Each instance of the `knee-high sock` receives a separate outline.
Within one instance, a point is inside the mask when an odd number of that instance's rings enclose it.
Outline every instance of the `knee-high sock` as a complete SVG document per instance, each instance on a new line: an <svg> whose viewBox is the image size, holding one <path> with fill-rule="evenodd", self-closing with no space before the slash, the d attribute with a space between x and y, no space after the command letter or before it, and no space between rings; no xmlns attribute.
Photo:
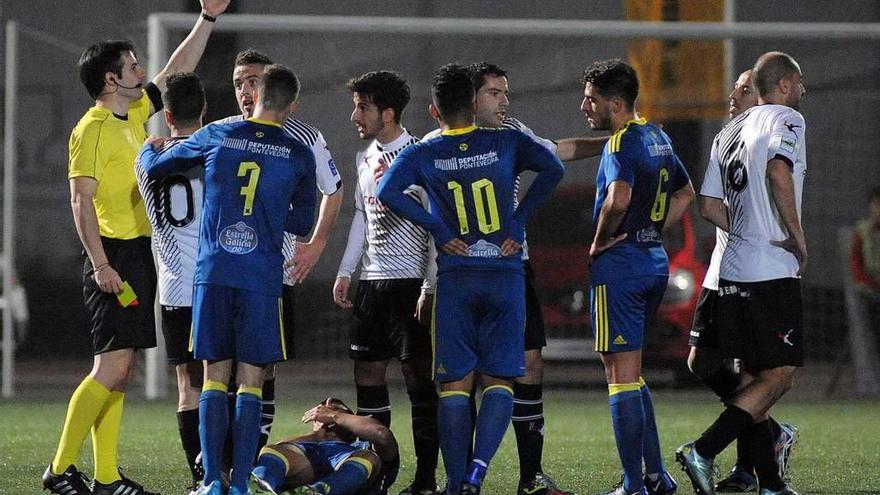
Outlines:
<svg viewBox="0 0 880 495"><path fill-rule="evenodd" d="M231 485L238 488L242 493L247 493L247 481L253 465L260 434L260 421L262 402L260 388L240 387L237 395L236 414L233 435L233 461Z"/></svg>
<svg viewBox="0 0 880 495"><path fill-rule="evenodd" d="M260 427L260 434L257 448L255 454L255 459L261 449L267 445L273 424L276 406L275 403L275 377L264 381L262 389L262 397Z"/></svg>
<svg viewBox="0 0 880 495"><path fill-rule="evenodd" d="M449 487L455 492L460 485L465 475L468 461L467 455L471 442L471 434L472 428L469 401L470 393L457 391L440 392L440 399L438 409L438 427L440 439L440 446L442 453Z"/></svg>
<svg viewBox="0 0 880 495"><path fill-rule="evenodd" d="M659 433L657 427L651 391L642 378L640 378L640 391L644 416L644 428L643 455L645 466L646 474L659 474L665 471L659 437Z"/></svg>
<svg viewBox="0 0 880 495"><path fill-rule="evenodd" d="M85 438L110 396L111 391L88 375L74 391L70 399L63 429L52 465L52 471L56 474L62 473L69 465L76 464L79 451Z"/></svg>
<svg viewBox="0 0 880 495"><path fill-rule="evenodd" d="M273 490L278 491L285 481L289 467L288 462L285 456L271 447L264 447L261 451L258 457L252 472L255 476L267 482Z"/></svg>
<svg viewBox="0 0 880 495"><path fill-rule="evenodd" d="M533 480L538 472L542 472L541 462L542 458L544 435L544 423L542 391L542 384L528 384L514 383L514 400L512 416L512 421L516 437L520 471L520 482L523 483Z"/></svg>
<svg viewBox="0 0 880 495"><path fill-rule="evenodd" d="M769 420L763 422L754 424L750 432L748 443L756 474L761 488L776 491L782 490L785 485L779 475L779 468L776 459L774 447L776 438Z"/></svg>
<svg viewBox="0 0 880 495"><path fill-rule="evenodd" d="M477 418L476 431L474 446L473 462L481 463L487 467L496 453L499 446L509 425L513 407L513 389L506 385L493 385L486 388L483 393Z"/></svg>
<svg viewBox="0 0 880 495"><path fill-rule="evenodd" d="M736 466L741 469L746 471L751 474L754 474L754 464L751 453L750 440L751 442L751 431L747 431L736 438L736 451L737 455Z"/></svg>
<svg viewBox="0 0 880 495"><path fill-rule="evenodd" d="M223 451L229 425L229 415L227 401L227 384L210 380L206 380L199 400L199 431L202 454L202 459L204 470L204 483L207 485L220 479L220 474L223 469Z"/></svg>
<svg viewBox="0 0 880 495"><path fill-rule="evenodd" d="M626 384L609 384L609 403L617 448L624 472L624 488L628 494L639 490L643 485L642 463L645 425L645 417L639 383L628 383Z"/></svg>
<svg viewBox="0 0 880 495"><path fill-rule="evenodd" d="M320 491L326 495L349 494L360 493L360 489L362 489L371 475L373 467L367 460L357 457L351 457L340 465L338 469L314 484L313 487Z"/></svg>
<svg viewBox="0 0 880 495"><path fill-rule="evenodd" d="M202 474L196 466L196 459L201 449L199 434L199 412L197 408L190 410L180 411L176 413L181 443L194 484L202 479Z"/></svg>
<svg viewBox="0 0 880 495"><path fill-rule="evenodd" d="M91 429L95 462L95 480L103 484L109 484L120 479L117 461L117 450L122 419L125 392L113 391Z"/></svg>
<svg viewBox="0 0 880 495"><path fill-rule="evenodd" d="M696 450L703 458L712 460L734 440L746 432L752 427L753 419L750 413L734 405L728 405L715 421L701 436L695 443Z"/></svg>
<svg viewBox="0 0 880 495"><path fill-rule="evenodd" d="M412 430L415 454L417 463L414 483L417 487L436 486L436 477L435 473L437 465L439 449L439 442L437 424L437 411L438 397L433 384L428 382L422 386L407 391L411 402Z"/></svg>
<svg viewBox="0 0 880 495"><path fill-rule="evenodd" d="M387 385L383 385L367 386L357 385L357 414L363 416L369 416L379 421L385 426L390 428L391 422L391 407Z"/></svg>

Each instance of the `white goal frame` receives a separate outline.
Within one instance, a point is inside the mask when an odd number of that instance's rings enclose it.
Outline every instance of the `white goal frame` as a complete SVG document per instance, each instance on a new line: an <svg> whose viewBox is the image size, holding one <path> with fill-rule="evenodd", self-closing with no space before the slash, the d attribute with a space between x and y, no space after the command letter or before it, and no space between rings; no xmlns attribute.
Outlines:
<svg viewBox="0 0 880 495"><path fill-rule="evenodd" d="M725 72L729 81L732 77L733 41L740 39L880 40L880 23L825 23L755 22L739 23L734 21L735 0L726 0L724 22L666 22L535 19L504 19L344 16L230 14L218 18L215 31L226 32L366 33L413 34L538 36L570 39L623 38L642 38L724 40L726 45ZM18 28L15 19L6 23L5 84L2 245L3 294L8 296L12 290L12 276L14 267L15 199L16 134L15 119ZM176 13L153 13L148 18L148 65L150 74L158 74L169 55L168 37L171 32L190 29L196 14ZM0 296L0 310L2 314L2 383L0 393L5 398L14 397L14 335L11 313L7 297ZM146 395L150 399L164 396L166 377L164 363L160 363L160 353L155 349L147 352ZM151 119L150 133L164 134L159 119Z"/></svg>

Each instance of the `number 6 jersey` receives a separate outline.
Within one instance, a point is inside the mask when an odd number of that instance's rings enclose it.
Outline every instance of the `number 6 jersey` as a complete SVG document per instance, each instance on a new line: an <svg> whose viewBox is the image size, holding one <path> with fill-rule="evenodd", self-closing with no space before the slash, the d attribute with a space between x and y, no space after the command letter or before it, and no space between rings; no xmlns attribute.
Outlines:
<svg viewBox="0 0 880 495"><path fill-rule="evenodd" d="M148 218L153 230L152 241L157 254L159 299L162 306L182 307L192 306L193 283L196 257L198 252L199 230L202 209L204 169L198 167L159 179L150 179L145 172L138 156L135 165L135 171L138 187L143 198ZM162 154L189 136L171 137L158 152Z"/></svg>
<svg viewBox="0 0 880 495"><path fill-rule="evenodd" d="M141 150L140 161L148 178L159 178L200 165L205 167L205 187L198 256L196 261L195 284L212 284L249 290L271 296L280 296L282 287L282 244L285 231L300 235L307 234L314 221L316 177L314 155L308 148L286 133L279 124L253 118L242 122L227 124L210 124L159 156L148 144Z"/></svg>

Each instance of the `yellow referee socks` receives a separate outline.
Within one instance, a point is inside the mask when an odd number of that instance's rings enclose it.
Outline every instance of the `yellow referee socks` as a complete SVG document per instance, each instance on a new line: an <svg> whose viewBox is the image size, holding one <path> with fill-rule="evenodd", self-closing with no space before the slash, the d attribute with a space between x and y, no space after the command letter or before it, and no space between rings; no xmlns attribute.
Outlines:
<svg viewBox="0 0 880 495"><path fill-rule="evenodd" d="M103 409L96 420L91 431L95 462L95 480L103 484L109 484L120 479L117 462L117 447L122 418L124 396L124 392L114 391L110 395Z"/></svg>
<svg viewBox="0 0 880 495"><path fill-rule="evenodd" d="M87 376L72 394L59 443L52 465L52 473L59 474L72 464L76 464L79 451L87 434L101 412L111 393L108 389L95 380L91 376Z"/></svg>

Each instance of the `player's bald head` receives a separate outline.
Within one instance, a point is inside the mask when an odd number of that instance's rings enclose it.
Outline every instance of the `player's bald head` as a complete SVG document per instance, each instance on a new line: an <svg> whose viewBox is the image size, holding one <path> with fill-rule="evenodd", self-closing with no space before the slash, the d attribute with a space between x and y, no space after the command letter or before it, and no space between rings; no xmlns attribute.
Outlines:
<svg viewBox="0 0 880 495"><path fill-rule="evenodd" d="M781 80L792 77L795 74L800 74L801 70L799 65L794 58L785 53L777 51L771 51L760 56L756 62L752 70L752 78L755 86L761 97L765 97L774 91Z"/></svg>

